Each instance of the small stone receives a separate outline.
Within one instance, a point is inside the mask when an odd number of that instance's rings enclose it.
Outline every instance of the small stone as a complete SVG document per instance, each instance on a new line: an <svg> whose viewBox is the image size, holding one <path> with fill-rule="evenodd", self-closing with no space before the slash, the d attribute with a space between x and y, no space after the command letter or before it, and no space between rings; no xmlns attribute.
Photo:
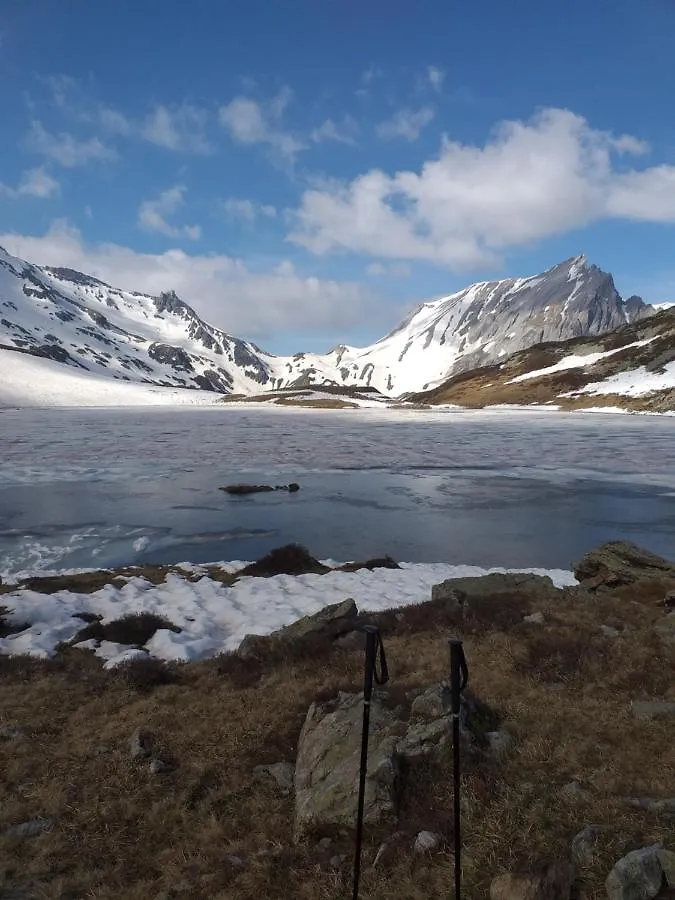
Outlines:
<svg viewBox="0 0 675 900"><path fill-rule="evenodd" d="M318 847L323 850L327 850L331 848L332 844L332 839L328 837L325 837L318 841Z"/></svg>
<svg viewBox="0 0 675 900"><path fill-rule="evenodd" d="M441 682L440 684L434 685L427 689L413 700L411 707L411 717L432 720L436 720L448 714L451 706L451 689L449 684L445 682Z"/></svg>
<svg viewBox="0 0 675 900"><path fill-rule="evenodd" d="M663 881L663 871L657 852L662 849L660 843L652 846L630 852L620 860L616 864L608 876L605 883L609 900L649 900L659 894Z"/></svg>
<svg viewBox="0 0 675 900"><path fill-rule="evenodd" d="M141 759L150 757L154 744L154 736L149 732L139 727L134 733L130 741L130 752L132 759Z"/></svg>
<svg viewBox="0 0 675 900"><path fill-rule="evenodd" d="M675 889L675 853L664 849L657 850L657 856L667 883L669 888Z"/></svg>
<svg viewBox="0 0 675 900"><path fill-rule="evenodd" d="M106 755L112 752L113 748L107 744L100 744L95 747L94 751L94 755L97 756Z"/></svg>
<svg viewBox="0 0 675 900"><path fill-rule="evenodd" d="M172 770L172 766L166 761L158 757L151 759L148 767L151 774L156 775L161 775L166 774Z"/></svg>
<svg viewBox="0 0 675 900"><path fill-rule="evenodd" d="M332 868L336 869L340 868L344 860L344 856L340 855L335 855L329 860L329 864Z"/></svg>
<svg viewBox="0 0 675 900"><path fill-rule="evenodd" d="M632 706L633 715L636 719L643 720L651 720L669 718L675 717L675 702L671 701L633 701Z"/></svg>
<svg viewBox="0 0 675 900"><path fill-rule="evenodd" d="M603 624L600 626L600 630L603 635L610 638L615 638L620 636L621 632L617 628Z"/></svg>
<svg viewBox="0 0 675 900"><path fill-rule="evenodd" d="M0 741L5 742L21 742L26 736L22 730L16 726L10 725L5 725L0 727Z"/></svg>
<svg viewBox="0 0 675 900"><path fill-rule="evenodd" d="M597 838L600 831L600 826L592 825L586 827L573 838L571 845L571 854L573 862L579 866L589 866L593 863Z"/></svg>
<svg viewBox="0 0 675 900"><path fill-rule="evenodd" d="M226 857L227 861L235 868L240 868L244 866L244 860L239 856L232 854Z"/></svg>
<svg viewBox="0 0 675 900"><path fill-rule="evenodd" d="M560 788L559 795L567 799L580 801L587 799L587 794L584 790L579 782L575 780L576 781L572 781Z"/></svg>
<svg viewBox="0 0 675 900"><path fill-rule="evenodd" d="M289 795L293 790L295 768L293 763L283 762L273 764L256 766L253 771L254 776L260 778L264 778L268 777L274 780L283 795Z"/></svg>
<svg viewBox="0 0 675 900"><path fill-rule="evenodd" d="M670 609L675 609L675 589L667 593L663 601L665 606Z"/></svg>
<svg viewBox="0 0 675 900"><path fill-rule="evenodd" d="M543 625L545 622L545 618L543 612L536 612L529 615L524 616L523 621L525 623L539 625Z"/></svg>
<svg viewBox="0 0 675 900"><path fill-rule="evenodd" d="M669 798L660 798L638 797L636 798L626 798L626 803L632 807L645 810L651 813L660 814L664 814L668 816L675 816L675 797Z"/></svg>
<svg viewBox="0 0 675 900"><path fill-rule="evenodd" d="M43 833L50 830L53 826L53 822L48 819L38 817L10 827L4 832L9 836L21 838L29 838L38 836Z"/></svg>
<svg viewBox="0 0 675 900"><path fill-rule="evenodd" d="M513 735L508 731L504 729L485 733L485 736L488 742L490 755L497 761L502 761L511 751L515 745L515 740Z"/></svg>
<svg viewBox="0 0 675 900"><path fill-rule="evenodd" d="M439 849L443 843L443 839L441 835L437 833L425 830L418 833L414 843L414 850L415 854L422 855L433 852Z"/></svg>

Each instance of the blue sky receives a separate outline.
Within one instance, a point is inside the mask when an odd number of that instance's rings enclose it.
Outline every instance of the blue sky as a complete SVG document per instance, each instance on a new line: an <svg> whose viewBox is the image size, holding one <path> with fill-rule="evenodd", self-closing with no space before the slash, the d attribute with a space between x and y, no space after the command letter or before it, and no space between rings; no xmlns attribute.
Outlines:
<svg viewBox="0 0 675 900"><path fill-rule="evenodd" d="M4 113L0 156L0 245L35 262L78 267L122 287L152 292L173 288L218 326L279 352L370 342L390 329L414 302L455 291L471 281L537 272L581 251L614 275L621 294L639 293L652 302L675 299L675 4L672 0L532 0L406 3L401 0L192 0L117 0L113 4L78 0L3 0L0 21L0 102Z"/></svg>

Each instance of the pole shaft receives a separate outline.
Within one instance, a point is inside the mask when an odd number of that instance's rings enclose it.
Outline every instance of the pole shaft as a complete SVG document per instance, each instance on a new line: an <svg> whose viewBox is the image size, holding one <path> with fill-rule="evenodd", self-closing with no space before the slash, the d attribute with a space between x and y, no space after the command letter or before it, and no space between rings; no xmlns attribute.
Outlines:
<svg viewBox="0 0 675 900"><path fill-rule="evenodd" d="M463 653L462 642L458 640L450 640L451 697L451 706L453 729L453 783L454 827L454 878L455 900L460 900L461 896L461 799L460 795L461 785L460 732L461 692L466 682L466 665Z"/></svg>
<svg viewBox="0 0 675 900"><path fill-rule="evenodd" d="M363 834L363 825L367 768L369 731L371 702L376 653L379 631L375 626L365 626L366 644L363 701L363 717L359 785L356 830L354 867L353 868L353 900L358 900L361 868L361 857Z"/></svg>

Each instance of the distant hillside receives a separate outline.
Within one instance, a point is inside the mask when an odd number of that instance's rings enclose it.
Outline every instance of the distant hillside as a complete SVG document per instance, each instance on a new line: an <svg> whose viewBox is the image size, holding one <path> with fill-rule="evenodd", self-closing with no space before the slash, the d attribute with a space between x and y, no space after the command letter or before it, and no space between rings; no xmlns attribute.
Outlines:
<svg viewBox="0 0 675 900"><path fill-rule="evenodd" d="M668 308L649 318L623 326L601 337L583 337L561 342L543 343L512 355L504 362L456 375L431 391L410 395L410 401L432 404L455 404L468 407L480 407L503 404L553 404L564 409L609 407L658 412L675 410L675 308Z"/></svg>

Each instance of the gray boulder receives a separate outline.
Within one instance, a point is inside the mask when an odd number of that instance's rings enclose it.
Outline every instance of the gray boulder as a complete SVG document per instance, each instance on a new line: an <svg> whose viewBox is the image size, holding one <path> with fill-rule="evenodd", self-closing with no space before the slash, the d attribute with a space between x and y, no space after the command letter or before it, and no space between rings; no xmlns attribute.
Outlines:
<svg viewBox="0 0 675 900"><path fill-rule="evenodd" d="M353 827L356 816L362 733L363 707L361 694L341 694L336 701L326 704L313 703L310 707L299 738L294 784L295 790L295 838L298 842L317 828L335 826ZM370 825L394 820L396 815L395 783L398 770L397 745L401 736L401 724L394 712L386 708L374 694L372 704L367 775L365 789L364 821Z"/></svg>
<svg viewBox="0 0 675 900"><path fill-rule="evenodd" d="M37 817L7 828L5 832L5 835L20 838L29 838L36 837L43 833L52 829L53 825L53 821L41 817Z"/></svg>
<svg viewBox="0 0 675 900"><path fill-rule="evenodd" d="M574 567L575 576L583 587L592 591L610 590L625 585L630 585L647 578L672 578L675 584L675 564L657 555L642 549L629 542L619 541L607 543L587 553Z"/></svg>
<svg viewBox="0 0 675 900"><path fill-rule="evenodd" d="M431 601L445 604L451 610L461 610L470 607L472 599L491 599L497 604L508 597L523 596L529 599L543 599L558 593L549 576L542 576L526 573L491 573L483 576L448 579L432 587Z"/></svg>
<svg viewBox="0 0 675 900"><path fill-rule="evenodd" d="M649 720L669 718L675 717L675 701L633 701L632 706L633 715L636 719L643 720Z"/></svg>
<svg viewBox="0 0 675 900"><path fill-rule="evenodd" d="M658 853L663 848L659 843L652 846L633 851L629 853L616 863L606 880L606 889L609 900L650 900L658 895L663 884L664 876Z"/></svg>
<svg viewBox="0 0 675 900"><path fill-rule="evenodd" d="M675 889L675 853L664 849L657 850L657 856L662 869L667 886L672 889Z"/></svg>
<svg viewBox="0 0 675 900"><path fill-rule="evenodd" d="M439 850L443 845L444 841L442 835L432 831L423 830L418 833L415 840L413 850L416 855L424 855Z"/></svg>
<svg viewBox="0 0 675 900"><path fill-rule="evenodd" d="M247 635L237 649L237 653L242 656L256 655L260 652L262 647L278 642L292 642L313 636L321 636L333 640L354 631L358 623L358 610L355 603L352 599L347 599L341 602L327 606L312 615L306 616L274 632L267 636Z"/></svg>

